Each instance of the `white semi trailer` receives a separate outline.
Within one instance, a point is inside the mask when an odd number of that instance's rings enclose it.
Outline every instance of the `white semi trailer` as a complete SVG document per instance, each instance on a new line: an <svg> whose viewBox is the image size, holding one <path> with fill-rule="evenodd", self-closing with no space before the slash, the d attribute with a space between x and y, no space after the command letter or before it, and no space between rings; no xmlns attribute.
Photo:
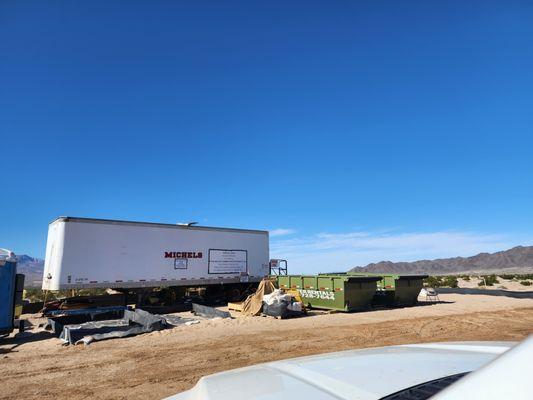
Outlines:
<svg viewBox="0 0 533 400"><path fill-rule="evenodd" d="M258 282L269 273L269 236L267 231L207 227L67 217L59 217L49 225L42 289L49 290L92 288L145 288L163 286L202 286Z"/></svg>

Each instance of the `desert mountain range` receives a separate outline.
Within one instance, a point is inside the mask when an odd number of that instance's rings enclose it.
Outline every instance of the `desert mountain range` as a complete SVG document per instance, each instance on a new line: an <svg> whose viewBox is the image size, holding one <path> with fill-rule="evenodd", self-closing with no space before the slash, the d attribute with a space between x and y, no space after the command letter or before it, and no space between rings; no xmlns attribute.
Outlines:
<svg viewBox="0 0 533 400"><path fill-rule="evenodd" d="M508 250L491 253L482 253L469 257L459 257L429 260L423 260L411 262L398 262L384 261L369 264L363 267L355 267L350 271L380 273L423 273L433 275L440 275L456 273L533 273L533 246L518 246Z"/></svg>

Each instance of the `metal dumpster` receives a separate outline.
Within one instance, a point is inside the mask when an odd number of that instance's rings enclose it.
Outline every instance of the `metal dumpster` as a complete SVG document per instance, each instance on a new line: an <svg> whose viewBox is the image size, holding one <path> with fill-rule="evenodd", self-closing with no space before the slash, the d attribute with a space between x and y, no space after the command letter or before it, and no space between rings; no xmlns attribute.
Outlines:
<svg viewBox="0 0 533 400"><path fill-rule="evenodd" d="M299 291L303 301L307 307L325 309L344 311L354 311L368 309L376 290L376 283L382 278L375 276L322 275L316 276L308 275L287 275L283 276L276 276L276 282L278 287L282 289L295 289Z"/></svg>
<svg viewBox="0 0 533 400"><path fill-rule="evenodd" d="M4 249L0 249L0 335L5 335L11 333L14 328L15 318L17 317L16 306L21 304L24 276L16 274L16 267L17 261L13 252Z"/></svg>
<svg viewBox="0 0 533 400"><path fill-rule="evenodd" d="M427 275L409 275L387 274L372 274L348 272L348 275L353 276L376 276L380 277L380 281L377 282L377 287L373 302L374 305L394 306L412 306L416 304L419 293L423 286L423 279L427 278Z"/></svg>

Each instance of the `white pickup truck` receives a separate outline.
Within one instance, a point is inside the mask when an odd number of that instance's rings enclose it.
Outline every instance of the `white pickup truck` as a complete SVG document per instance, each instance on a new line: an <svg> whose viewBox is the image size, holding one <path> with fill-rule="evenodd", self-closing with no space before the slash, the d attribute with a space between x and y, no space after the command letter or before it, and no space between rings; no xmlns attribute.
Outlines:
<svg viewBox="0 0 533 400"><path fill-rule="evenodd" d="M510 350L514 343L504 342L466 342L415 344L339 352L267 363L220 373L204 377L190 390L167 398L173 400L212 400L259 399L263 400L300 399L415 400L431 399L444 400L481 399L485 400L506 399L533 399L533 393L529 384L533 374L533 337Z"/></svg>

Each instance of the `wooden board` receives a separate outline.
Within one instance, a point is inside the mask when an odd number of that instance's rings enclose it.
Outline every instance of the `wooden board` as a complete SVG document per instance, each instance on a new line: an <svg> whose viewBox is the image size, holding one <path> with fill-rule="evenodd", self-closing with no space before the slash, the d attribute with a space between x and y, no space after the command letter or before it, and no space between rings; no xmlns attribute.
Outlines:
<svg viewBox="0 0 533 400"><path fill-rule="evenodd" d="M236 302L234 303L228 303L228 310L239 311L237 312L242 312L244 302Z"/></svg>

